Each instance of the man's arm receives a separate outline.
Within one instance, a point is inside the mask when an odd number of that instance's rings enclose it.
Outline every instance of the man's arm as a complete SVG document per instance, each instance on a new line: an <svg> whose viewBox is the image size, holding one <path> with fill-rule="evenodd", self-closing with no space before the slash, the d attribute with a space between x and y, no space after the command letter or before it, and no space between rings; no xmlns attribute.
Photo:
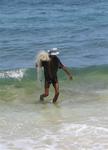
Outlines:
<svg viewBox="0 0 108 150"><path fill-rule="evenodd" d="M68 76L71 81L73 79L72 75L64 65L62 68L64 71Z"/></svg>
<svg viewBox="0 0 108 150"><path fill-rule="evenodd" d="M74 79L72 77L72 75L64 65L63 65L58 57L56 57L58 61L59 65L59 68L64 70L64 71L68 76L70 80Z"/></svg>

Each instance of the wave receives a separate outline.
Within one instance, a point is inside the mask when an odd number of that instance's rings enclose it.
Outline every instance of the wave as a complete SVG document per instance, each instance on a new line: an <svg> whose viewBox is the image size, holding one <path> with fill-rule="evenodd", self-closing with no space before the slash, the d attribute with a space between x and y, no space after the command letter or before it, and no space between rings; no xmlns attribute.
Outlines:
<svg viewBox="0 0 108 150"><path fill-rule="evenodd" d="M71 100L72 98L80 100L89 100L97 98L101 98L101 96L97 97L98 94L98 90L100 94L101 92L102 91L108 91L108 76L107 78L108 70L108 66L106 65L103 66L92 66L85 68L68 68L73 75L73 80L71 83L69 80L68 81L66 76L62 70L59 70L58 75L60 85L61 95L61 99L69 99ZM17 102L21 101L21 103L25 101L27 102L25 103L35 102L39 97L40 93L42 93L44 86L44 78L41 79L43 80L39 83L37 80L37 76L36 69L34 68L18 68L20 69L8 70L4 70L0 71L0 102L3 101L12 101ZM102 94L102 98L107 99L107 96L105 92L103 96ZM52 90L50 92L52 96L54 94ZM95 95L94 93L95 91Z"/></svg>
<svg viewBox="0 0 108 150"><path fill-rule="evenodd" d="M0 74L0 78L15 78L19 79L23 77L24 75L25 69L15 69L17 70L13 70L1 71Z"/></svg>
<svg viewBox="0 0 108 150"><path fill-rule="evenodd" d="M0 73L0 80L7 79L17 79L15 80L30 79L35 80L37 76L37 73L35 68L18 68L20 69L9 70L11 69L7 70L1 70ZM102 78L102 75L107 75L108 73L108 65L102 65L100 66L91 66L83 68L68 68L71 73L72 71L73 76L85 77L88 76L92 78L95 76L101 76ZM62 81L63 80L65 79L64 74L60 69L58 72L58 75Z"/></svg>
<svg viewBox="0 0 108 150"><path fill-rule="evenodd" d="M20 80L24 78L26 78L30 79L32 75L33 76L37 75L36 74L35 72L37 71L33 68L18 68L20 69L8 70L4 70L0 71L0 79L16 79Z"/></svg>

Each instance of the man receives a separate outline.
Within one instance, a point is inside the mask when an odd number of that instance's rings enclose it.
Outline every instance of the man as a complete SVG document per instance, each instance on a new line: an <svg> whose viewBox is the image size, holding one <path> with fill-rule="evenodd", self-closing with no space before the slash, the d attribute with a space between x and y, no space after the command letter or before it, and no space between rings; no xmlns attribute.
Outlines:
<svg viewBox="0 0 108 150"><path fill-rule="evenodd" d="M49 94L49 89L51 84L52 84L55 90L55 94L53 99L53 103L56 103L57 100L59 95L59 85L58 81L57 74L58 69L63 69L68 76L70 80L72 80L72 76L71 74L61 62L59 58L57 56L59 53L57 49L58 48L53 48L53 49L48 51L49 59L45 60L46 59L40 60L41 62L41 67L45 68L44 69L45 84L44 86L45 92L41 95L40 96L40 100L43 101L45 96L46 98ZM43 57L41 58L47 58L45 57L41 56Z"/></svg>

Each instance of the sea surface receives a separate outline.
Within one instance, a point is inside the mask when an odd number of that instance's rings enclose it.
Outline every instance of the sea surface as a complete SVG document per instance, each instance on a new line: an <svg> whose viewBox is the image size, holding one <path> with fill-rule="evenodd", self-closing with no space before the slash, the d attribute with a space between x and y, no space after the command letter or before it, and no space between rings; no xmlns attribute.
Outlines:
<svg viewBox="0 0 108 150"><path fill-rule="evenodd" d="M107 0L0 0L0 150L108 150L108 4ZM57 104L53 104L52 101L54 94L54 90L51 85L50 94L43 102L39 102L39 96L44 90L44 80L43 75L41 81L37 81L37 72L35 68L35 61L37 53L41 50L48 50L56 47L59 49L60 53L58 56L64 65L68 67L73 76L73 81L69 80L62 70L59 70L58 75L60 87L60 95Z"/></svg>

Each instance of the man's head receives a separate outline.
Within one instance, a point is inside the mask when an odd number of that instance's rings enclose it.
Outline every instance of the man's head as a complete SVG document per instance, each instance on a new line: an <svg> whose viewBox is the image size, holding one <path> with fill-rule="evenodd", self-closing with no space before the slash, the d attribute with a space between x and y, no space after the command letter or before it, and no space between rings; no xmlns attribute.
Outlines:
<svg viewBox="0 0 108 150"><path fill-rule="evenodd" d="M59 54L59 52L57 48L53 48L50 50L48 50L48 54L51 56L55 56Z"/></svg>

